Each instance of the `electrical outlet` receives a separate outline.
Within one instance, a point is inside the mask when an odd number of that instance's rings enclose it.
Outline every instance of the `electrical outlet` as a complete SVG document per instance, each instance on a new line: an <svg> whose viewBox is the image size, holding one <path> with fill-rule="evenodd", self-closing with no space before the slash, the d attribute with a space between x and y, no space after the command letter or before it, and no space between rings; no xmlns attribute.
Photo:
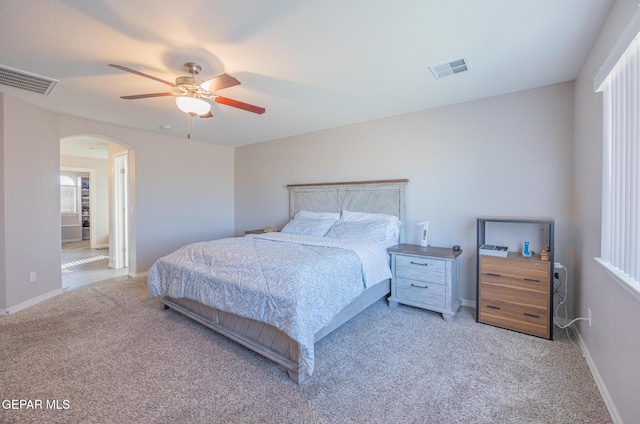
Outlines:
<svg viewBox="0 0 640 424"><path fill-rule="evenodd" d="M29 281L31 282L35 282L37 278L36 271L31 271L29 275Z"/></svg>
<svg viewBox="0 0 640 424"><path fill-rule="evenodd" d="M587 310L588 314L588 324L590 328L591 326L591 310L589 309Z"/></svg>

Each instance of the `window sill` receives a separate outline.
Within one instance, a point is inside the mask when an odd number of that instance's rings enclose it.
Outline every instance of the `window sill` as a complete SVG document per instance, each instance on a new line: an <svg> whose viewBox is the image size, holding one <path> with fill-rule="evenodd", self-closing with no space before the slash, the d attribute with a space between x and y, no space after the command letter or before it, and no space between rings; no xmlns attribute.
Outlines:
<svg viewBox="0 0 640 424"><path fill-rule="evenodd" d="M600 258L594 258L599 264L603 266L611 278L620 285L633 295L634 295L637 300L640 300L640 284L621 272L616 268L611 266L608 262Z"/></svg>

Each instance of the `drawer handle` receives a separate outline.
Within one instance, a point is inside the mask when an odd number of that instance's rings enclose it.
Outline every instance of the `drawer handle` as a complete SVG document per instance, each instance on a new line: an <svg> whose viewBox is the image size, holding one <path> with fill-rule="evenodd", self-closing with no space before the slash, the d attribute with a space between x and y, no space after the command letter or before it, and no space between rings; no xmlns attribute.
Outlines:
<svg viewBox="0 0 640 424"><path fill-rule="evenodd" d="M502 275L498 274L492 273L487 273L488 276L500 277Z"/></svg>
<svg viewBox="0 0 640 424"><path fill-rule="evenodd" d="M540 281L541 280L526 278L524 278L524 281L531 282L539 283Z"/></svg>
<svg viewBox="0 0 640 424"><path fill-rule="evenodd" d="M524 313L525 316L536 318L540 318L540 316L538 315L528 313Z"/></svg>
<svg viewBox="0 0 640 424"><path fill-rule="evenodd" d="M428 288L428 285L425 285L423 286L412 283L411 284L412 287L424 288Z"/></svg>
<svg viewBox="0 0 640 424"><path fill-rule="evenodd" d="M496 306L490 305L486 305L487 308L499 310L502 308Z"/></svg>
<svg viewBox="0 0 640 424"><path fill-rule="evenodd" d="M428 263L420 263L412 261L410 263L412 264L424 266L428 266Z"/></svg>

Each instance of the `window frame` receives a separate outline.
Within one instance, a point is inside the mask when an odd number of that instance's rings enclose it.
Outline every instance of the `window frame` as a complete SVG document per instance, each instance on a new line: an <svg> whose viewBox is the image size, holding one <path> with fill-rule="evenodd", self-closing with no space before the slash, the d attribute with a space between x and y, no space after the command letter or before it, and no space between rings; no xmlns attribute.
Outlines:
<svg viewBox="0 0 640 424"><path fill-rule="evenodd" d="M78 185L77 180L75 183L71 176L60 174L60 214L71 215L78 214ZM69 203L65 201L63 203L64 190L65 192L64 188L73 188L72 198L74 199L73 204L73 211L63 210L63 204ZM69 183L65 184L62 179L64 179L74 183L73 184ZM65 196L66 198L71 197L69 196Z"/></svg>
<svg viewBox="0 0 640 424"><path fill-rule="evenodd" d="M633 191L640 192L637 187L640 186L640 157L629 167L622 168L624 172L618 172L622 167L617 167L616 157L612 157L612 143L621 143L614 147L620 150L624 141L613 136L617 132L623 131L630 127L637 131L640 125L636 119L633 124L617 128L613 126L618 122L615 114L617 110L622 110L625 119L638 110L638 104L632 101L622 102L623 95L619 98L614 96L616 90L611 88L613 78L618 78L619 72L627 66L636 66L632 69L634 86L631 90L627 88L624 92L640 92L640 66L626 64L626 54L635 54L636 65L640 60L640 9L638 9L623 32L594 79L594 92L603 92L603 103L602 210L601 233L601 256L594 258L607 272L611 278L640 301L640 278L635 270L640 266L640 250L622 251L626 258L630 258L626 262L619 257L622 240L621 232L615 230L621 223L627 231L638 233L638 228L633 226L640 221L640 207L634 203L630 208L630 213L623 217L615 213L612 200L620 202L629 199L618 192L619 186L612 184L612 175L615 171L633 185ZM640 137L634 137L630 142L634 149L640 149ZM633 245L637 248L640 234L638 234ZM628 272L635 273L636 277L631 276ZM614 264L622 265L622 270ZM634 262L630 266L629 261Z"/></svg>

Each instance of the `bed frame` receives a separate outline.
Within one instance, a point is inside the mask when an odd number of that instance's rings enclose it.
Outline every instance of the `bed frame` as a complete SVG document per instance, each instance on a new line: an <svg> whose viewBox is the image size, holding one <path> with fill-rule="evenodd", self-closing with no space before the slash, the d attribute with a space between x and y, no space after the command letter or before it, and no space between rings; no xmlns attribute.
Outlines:
<svg viewBox="0 0 640 424"><path fill-rule="evenodd" d="M306 378L301 360L301 349L298 343L280 330L268 324L222 311L189 299L180 299L165 297L161 300L166 308L171 308L215 331L274 361L286 369L291 380L298 384L302 383ZM290 204L290 218L301 210L324 212L339 212L346 210L359 212L382 213L398 216L404 227L405 217L405 189L408 179L395 180L288 185ZM369 306L390 293L390 280L386 280L367 289L351 303L341 310L334 318L332 322L315 334L315 343ZM404 231L401 230L400 242L404 241Z"/></svg>

